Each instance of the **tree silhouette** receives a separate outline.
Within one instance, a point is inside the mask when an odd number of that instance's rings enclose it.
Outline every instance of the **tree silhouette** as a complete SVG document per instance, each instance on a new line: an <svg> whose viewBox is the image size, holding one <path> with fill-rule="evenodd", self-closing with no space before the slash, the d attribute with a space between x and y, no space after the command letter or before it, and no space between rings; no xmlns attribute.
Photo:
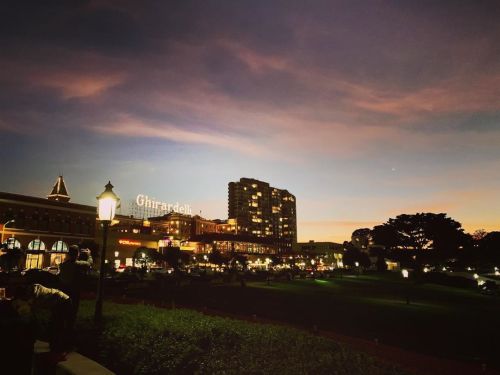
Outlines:
<svg viewBox="0 0 500 375"><path fill-rule="evenodd" d="M400 215L395 218L390 218L387 222L382 225L376 226L372 231L373 240L375 244L384 246L387 249L402 249L419 251L431 249L450 254L458 248L466 243L467 237L464 233L460 223L448 217L443 213L438 214L430 213L419 213L411 215L405 214Z"/></svg>
<svg viewBox="0 0 500 375"><path fill-rule="evenodd" d="M219 265L226 264L230 261L229 257L228 257L224 255L218 250L215 247L209 255L209 259L210 263L216 264Z"/></svg>
<svg viewBox="0 0 500 375"><path fill-rule="evenodd" d="M165 250L163 256L163 260L167 262L172 268L177 271L182 265L189 263L190 259L189 254L181 251L179 247L168 246Z"/></svg>
<svg viewBox="0 0 500 375"><path fill-rule="evenodd" d="M479 247L479 254L481 262L487 264L494 264L496 265L500 263L500 232L496 231L488 233L480 242Z"/></svg>
<svg viewBox="0 0 500 375"><path fill-rule="evenodd" d="M360 249L368 249L369 246L371 241L372 233L371 235L371 230L368 228L361 228L354 231L351 236L351 241L353 245Z"/></svg>
<svg viewBox="0 0 500 375"><path fill-rule="evenodd" d="M164 259L163 258L161 254L156 250L152 248L142 247L138 247L135 251L133 255L134 263L138 263L136 262L142 263L143 266L146 266L147 263L153 262L155 263L160 261Z"/></svg>

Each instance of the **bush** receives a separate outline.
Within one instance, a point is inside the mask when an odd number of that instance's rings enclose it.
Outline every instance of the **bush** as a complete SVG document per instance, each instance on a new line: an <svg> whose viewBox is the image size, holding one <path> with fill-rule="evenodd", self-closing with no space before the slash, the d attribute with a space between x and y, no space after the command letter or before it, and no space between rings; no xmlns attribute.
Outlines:
<svg viewBox="0 0 500 375"><path fill-rule="evenodd" d="M120 374L310 374L401 374L397 369L380 363L365 355L354 352L331 340L319 337L294 329L271 325L255 324L223 318L211 317L189 310L168 310L142 305L122 305L107 303L105 307L105 327L99 341L100 354L98 360ZM93 303L83 301L77 329L85 336L91 335ZM87 350L91 350L91 340L86 340Z"/></svg>
<svg viewBox="0 0 500 375"><path fill-rule="evenodd" d="M443 273L437 272L431 272L429 273L425 273L421 275L421 281L424 282L432 283L447 286L461 288L467 288L472 289L477 288L477 282L474 280L468 279L464 277L460 276L450 276Z"/></svg>

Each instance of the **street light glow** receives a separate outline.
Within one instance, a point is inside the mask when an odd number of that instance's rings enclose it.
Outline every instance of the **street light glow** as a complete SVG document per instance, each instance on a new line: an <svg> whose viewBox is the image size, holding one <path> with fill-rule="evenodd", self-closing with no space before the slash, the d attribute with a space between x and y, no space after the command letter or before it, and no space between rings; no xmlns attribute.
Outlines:
<svg viewBox="0 0 500 375"><path fill-rule="evenodd" d="M98 215L100 221L107 221L111 222L115 216L117 205L118 207L119 200L118 196L113 192L113 185L109 182L105 187L105 191L100 194L97 198L98 202Z"/></svg>

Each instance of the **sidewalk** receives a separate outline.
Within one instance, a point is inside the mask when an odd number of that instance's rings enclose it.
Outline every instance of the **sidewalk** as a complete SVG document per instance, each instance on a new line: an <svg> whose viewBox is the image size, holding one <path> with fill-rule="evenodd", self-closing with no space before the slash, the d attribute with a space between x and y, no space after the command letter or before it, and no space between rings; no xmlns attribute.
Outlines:
<svg viewBox="0 0 500 375"><path fill-rule="evenodd" d="M49 347L48 343L38 340L36 340L34 347L32 365L32 375L113 375L115 374L98 363L76 352L71 352L67 354L66 359L56 364L48 362Z"/></svg>

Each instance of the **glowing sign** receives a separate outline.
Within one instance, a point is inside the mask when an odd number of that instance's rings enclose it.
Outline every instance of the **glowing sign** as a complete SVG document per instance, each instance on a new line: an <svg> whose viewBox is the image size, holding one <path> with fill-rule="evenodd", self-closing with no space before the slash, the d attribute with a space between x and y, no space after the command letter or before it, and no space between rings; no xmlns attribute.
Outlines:
<svg viewBox="0 0 500 375"><path fill-rule="evenodd" d="M120 239L119 238L118 243L122 245L133 246L141 246L141 242L137 241L130 240L126 239Z"/></svg>
<svg viewBox="0 0 500 375"><path fill-rule="evenodd" d="M192 215L192 211L191 207L187 204L180 205L177 201L175 204L160 201L156 201L154 198L150 199L147 195L142 194L138 194L135 201L138 207L142 207L154 209L163 211L168 212L172 211L178 213Z"/></svg>

